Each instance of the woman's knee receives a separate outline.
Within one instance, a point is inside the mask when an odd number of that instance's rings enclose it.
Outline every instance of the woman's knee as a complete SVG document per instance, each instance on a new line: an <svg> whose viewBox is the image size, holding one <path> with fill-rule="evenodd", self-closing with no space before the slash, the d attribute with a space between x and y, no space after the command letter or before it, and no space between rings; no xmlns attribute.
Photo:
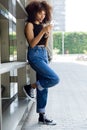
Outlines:
<svg viewBox="0 0 87 130"><path fill-rule="evenodd" d="M55 85L59 83L60 81L59 77L56 75L53 80L53 84Z"/></svg>

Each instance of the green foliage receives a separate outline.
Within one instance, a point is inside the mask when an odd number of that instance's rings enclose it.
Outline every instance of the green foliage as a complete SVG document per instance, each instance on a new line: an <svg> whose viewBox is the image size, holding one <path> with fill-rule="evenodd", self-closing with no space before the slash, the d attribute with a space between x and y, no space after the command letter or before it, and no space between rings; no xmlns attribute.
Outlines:
<svg viewBox="0 0 87 130"><path fill-rule="evenodd" d="M64 53L74 54L78 53L76 54L83 53L81 54L87 53L87 33L83 32L65 32L64 35ZM58 53L61 54L62 52L62 32L54 32L53 35L53 46L54 50L55 48L59 50Z"/></svg>
<svg viewBox="0 0 87 130"><path fill-rule="evenodd" d="M17 47L15 46L10 46L10 55L13 55L17 53Z"/></svg>
<svg viewBox="0 0 87 130"><path fill-rule="evenodd" d="M53 49L58 49L58 53L61 54L62 48L62 33L60 32L54 32L53 35Z"/></svg>
<svg viewBox="0 0 87 130"><path fill-rule="evenodd" d="M16 38L16 34L10 34L9 36L10 40L15 40Z"/></svg>

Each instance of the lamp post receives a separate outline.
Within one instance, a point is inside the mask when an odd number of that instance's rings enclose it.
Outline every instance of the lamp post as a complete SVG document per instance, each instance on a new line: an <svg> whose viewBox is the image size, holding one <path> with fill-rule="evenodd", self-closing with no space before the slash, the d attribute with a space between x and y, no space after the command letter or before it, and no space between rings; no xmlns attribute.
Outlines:
<svg viewBox="0 0 87 130"><path fill-rule="evenodd" d="M64 32L62 32L62 54L64 54Z"/></svg>

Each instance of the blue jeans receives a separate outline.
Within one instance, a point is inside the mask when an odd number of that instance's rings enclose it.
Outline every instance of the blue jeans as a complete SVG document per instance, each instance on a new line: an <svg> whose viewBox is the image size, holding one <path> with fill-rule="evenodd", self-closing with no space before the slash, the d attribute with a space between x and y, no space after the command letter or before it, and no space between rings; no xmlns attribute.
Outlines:
<svg viewBox="0 0 87 130"><path fill-rule="evenodd" d="M49 88L55 85L59 82L59 78L57 74L49 67L48 60L47 51L45 47L34 46L36 47L32 48L29 48L28 51L28 59L29 63L31 66L36 72L37 77L37 81L36 83L38 87L37 88L37 112L39 113L43 113L45 112L45 108L47 103L48 87Z"/></svg>

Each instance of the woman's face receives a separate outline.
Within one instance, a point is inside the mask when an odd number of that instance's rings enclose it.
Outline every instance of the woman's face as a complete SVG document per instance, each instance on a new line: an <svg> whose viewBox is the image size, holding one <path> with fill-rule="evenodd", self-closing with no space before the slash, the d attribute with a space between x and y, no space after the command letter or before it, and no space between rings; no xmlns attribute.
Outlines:
<svg viewBox="0 0 87 130"><path fill-rule="evenodd" d="M37 22L42 23L46 15L46 12L42 10L43 11L38 12L36 15L36 21L39 21Z"/></svg>

